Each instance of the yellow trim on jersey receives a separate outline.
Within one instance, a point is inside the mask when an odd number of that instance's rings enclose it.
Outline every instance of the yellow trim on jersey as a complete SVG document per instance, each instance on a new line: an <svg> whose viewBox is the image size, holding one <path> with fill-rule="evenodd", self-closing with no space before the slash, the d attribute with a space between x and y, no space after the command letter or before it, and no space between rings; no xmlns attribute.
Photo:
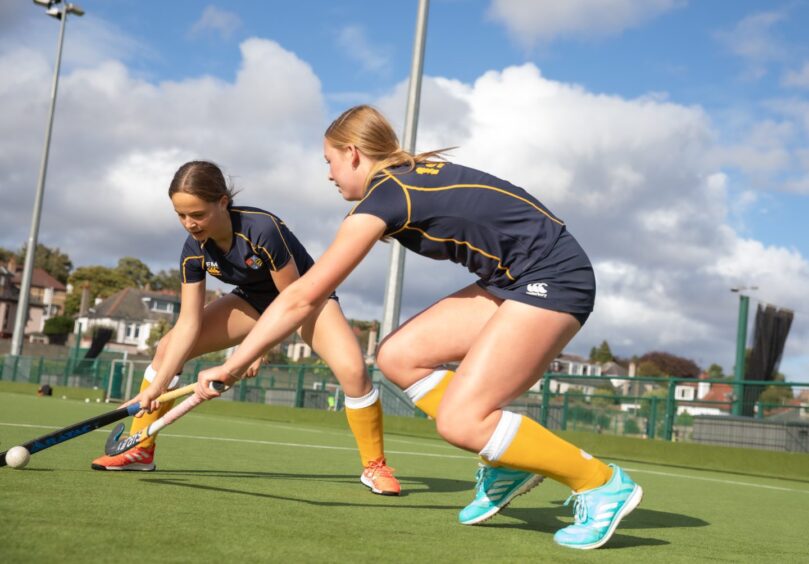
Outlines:
<svg viewBox="0 0 809 564"><path fill-rule="evenodd" d="M407 189L411 189L417 191L425 191L425 192L467 188L486 189L496 191L519 200L529 205L544 215L549 219L560 225L565 225L563 222L542 209L532 202L524 198L511 193L503 189L488 185L472 184L461 184L429 188L401 184Z"/></svg>
<svg viewBox="0 0 809 564"><path fill-rule="evenodd" d="M248 214L265 215L271 218L281 238L287 252L290 257L294 259L293 255L289 248L282 231L280 230L279 223L283 224L283 221L277 218L273 215L269 213L261 211L253 211L237 209L231 209L231 211L238 213ZM277 271L276 267L272 258L268 252L264 247L259 247L264 251L273 266L272 271ZM243 236L250 244L254 251L253 243Z"/></svg>
<svg viewBox="0 0 809 564"><path fill-rule="evenodd" d="M407 225L403 229L413 230L419 232L424 237L430 240L438 242L452 242L458 245L465 245L470 249L490 259L498 261L497 268L504 271L506 275L510 280L514 281L515 279L511 274L509 268L502 265L502 260L501 258L486 252L465 241L461 241L451 238L441 238L430 235L421 229Z"/></svg>
<svg viewBox="0 0 809 564"><path fill-rule="evenodd" d="M348 215L353 215L354 211L364 200L368 198L373 191L380 185L386 181L390 176L388 172L388 177L383 178L378 182L366 191L366 193L361 200L354 205Z"/></svg>
<svg viewBox="0 0 809 564"><path fill-rule="evenodd" d="M440 238L429 235L424 231L418 228L410 226L412 211L412 205L408 190L417 188L403 183L385 168L386 177L371 188L363 199L367 198L371 193L375 189L384 182L389 179L393 180L402 190L405 196L407 207L407 218L402 227L386 236L390 237L407 229L416 231L426 238L438 242L452 242L458 245L465 245L470 249L481 254L489 259L497 261L497 268L504 271L506 275L510 280L514 281L515 279L511 274L509 268L502 265L502 258L493 255L474 246L470 243L466 241L460 241L453 238ZM530 204L532 203L517 196L513 196ZM494 187L482 186L473 186L495 189ZM507 192L501 191L508 195L512 195ZM420 189L426 191L428 191L432 189ZM362 199L355 207L362 202ZM350 213L353 214L354 208Z"/></svg>
<svg viewBox="0 0 809 564"><path fill-rule="evenodd" d="M253 243L248 237L243 234L239 232L234 231L233 234L242 238L247 241L251 248L254 253L258 254L259 252L257 248L262 250L266 255L271 262L272 270L275 271L277 270L274 262L272 258L268 252L265 248Z"/></svg>
<svg viewBox="0 0 809 564"><path fill-rule="evenodd" d="M187 279L185 269L186 264L189 260L196 259L200 259L203 270L205 269L204 260L204 255L200 256L192 256L186 257L183 261L182 265L183 275L183 283L187 283Z"/></svg>

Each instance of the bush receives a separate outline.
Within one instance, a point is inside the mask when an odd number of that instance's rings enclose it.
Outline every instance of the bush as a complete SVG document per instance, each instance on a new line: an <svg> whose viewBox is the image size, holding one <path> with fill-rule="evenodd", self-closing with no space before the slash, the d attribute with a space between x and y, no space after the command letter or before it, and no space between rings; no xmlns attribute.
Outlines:
<svg viewBox="0 0 809 564"><path fill-rule="evenodd" d="M74 321L72 317L66 316L56 316L50 318L45 321L43 332L47 335L65 335L73 331Z"/></svg>

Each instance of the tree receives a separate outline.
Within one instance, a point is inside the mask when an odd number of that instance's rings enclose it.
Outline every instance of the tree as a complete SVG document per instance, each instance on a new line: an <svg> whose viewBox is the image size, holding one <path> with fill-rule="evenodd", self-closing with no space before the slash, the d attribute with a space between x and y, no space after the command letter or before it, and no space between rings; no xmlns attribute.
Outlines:
<svg viewBox="0 0 809 564"><path fill-rule="evenodd" d="M56 316L49 318L45 321L43 331L47 335L63 335L72 332L74 325L74 321L72 317L64 316Z"/></svg>
<svg viewBox="0 0 809 564"><path fill-rule="evenodd" d="M181 288L181 278L179 269L172 269L168 270L161 270L158 274L153 275L149 283L153 290L170 290L175 292L179 292Z"/></svg>
<svg viewBox="0 0 809 564"><path fill-rule="evenodd" d="M722 367L719 365L714 363L709 366L707 370L707 374L710 378L714 379L718 379L725 378Z"/></svg>
<svg viewBox="0 0 809 564"><path fill-rule="evenodd" d="M595 362L602 363L610 362L614 360L614 358L609 345L605 339L598 348L591 349L590 360Z"/></svg>
<svg viewBox="0 0 809 564"><path fill-rule="evenodd" d="M648 360L643 361L639 361L637 364L636 375L639 377L660 377L664 376L662 369L653 362Z"/></svg>
<svg viewBox="0 0 809 564"><path fill-rule="evenodd" d="M139 288L143 288L150 283L153 276L148 266L138 259L133 257L124 257L118 260L118 264L115 270L119 274L130 281L132 286Z"/></svg>
<svg viewBox="0 0 809 564"><path fill-rule="evenodd" d="M0 247L0 263L7 263L10 258L17 256L15 255L17 254L10 250Z"/></svg>
<svg viewBox="0 0 809 564"><path fill-rule="evenodd" d="M65 284L68 280L70 272L73 267L72 263L67 254L61 252L58 248L52 249L42 244L37 243L34 259L34 267L43 269L56 279ZM24 262L26 254L26 246L23 246L15 256L20 265Z"/></svg>
<svg viewBox="0 0 809 564"><path fill-rule="evenodd" d="M116 270L101 266L78 267L68 278L68 282L75 288L81 288L86 281L88 285L91 303L97 298L105 298L131 285L131 281ZM67 296L65 308L66 314L71 315L78 313L81 297L81 291L75 291Z"/></svg>
<svg viewBox="0 0 809 564"><path fill-rule="evenodd" d="M660 371L659 375L688 378L695 378L700 374L701 370L695 362L689 359L664 352L655 351L647 353L640 358L641 364L645 362L652 362Z"/></svg>
<svg viewBox="0 0 809 564"><path fill-rule="evenodd" d="M591 406L598 407L606 408L615 405L618 401L618 397L616 392L612 385L606 382L604 384L596 388L595 394L591 398Z"/></svg>

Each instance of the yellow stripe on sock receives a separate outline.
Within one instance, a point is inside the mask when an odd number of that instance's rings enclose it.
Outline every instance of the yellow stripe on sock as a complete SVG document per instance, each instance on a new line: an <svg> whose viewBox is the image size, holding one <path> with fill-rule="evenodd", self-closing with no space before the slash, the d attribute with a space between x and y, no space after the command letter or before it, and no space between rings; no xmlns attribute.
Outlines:
<svg viewBox="0 0 809 564"><path fill-rule="evenodd" d="M437 413L438 407L443 396L448 386L455 374L454 371L448 370L444 376L438 384L415 403L416 406L429 416L435 418Z"/></svg>
<svg viewBox="0 0 809 564"><path fill-rule="evenodd" d="M363 467L367 466L371 462L384 457L383 420L381 402L378 398L375 403L367 407L357 409L345 408L346 417L357 444Z"/></svg>
<svg viewBox="0 0 809 564"><path fill-rule="evenodd" d="M570 443L562 439L529 418L521 415L521 422L517 432L511 443L497 462L502 465L546 476L565 484L575 491L583 491L604 485L611 477L612 471L607 465Z"/></svg>

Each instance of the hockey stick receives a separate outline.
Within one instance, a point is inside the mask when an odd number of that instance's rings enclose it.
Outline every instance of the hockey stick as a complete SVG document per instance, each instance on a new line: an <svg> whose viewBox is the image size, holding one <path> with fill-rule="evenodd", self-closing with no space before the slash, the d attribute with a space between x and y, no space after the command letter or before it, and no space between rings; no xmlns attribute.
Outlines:
<svg viewBox="0 0 809 564"><path fill-rule="evenodd" d="M132 449L147 438L152 436L190 411L205 400L195 393L174 407L157 420L153 422L147 427L128 437L120 439L125 427L119 423L112 431L108 437L105 446L105 454L112 456L117 455ZM208 386L220 393L228 389L222 382L212 381Z"/></svg>
<svg viewBox="0 0 809 564"><path fill-rule="evenodd" d="M21 445L32 455L41 451L115 422L137 413L142 408L138 402L127 407L117 409L58 430L52 433L39 437ZM167 392L157 398L161 403L192 393L196 384L190 384L181 388ZM6 450L0 454L0 467L6 465Z"/></svg>

